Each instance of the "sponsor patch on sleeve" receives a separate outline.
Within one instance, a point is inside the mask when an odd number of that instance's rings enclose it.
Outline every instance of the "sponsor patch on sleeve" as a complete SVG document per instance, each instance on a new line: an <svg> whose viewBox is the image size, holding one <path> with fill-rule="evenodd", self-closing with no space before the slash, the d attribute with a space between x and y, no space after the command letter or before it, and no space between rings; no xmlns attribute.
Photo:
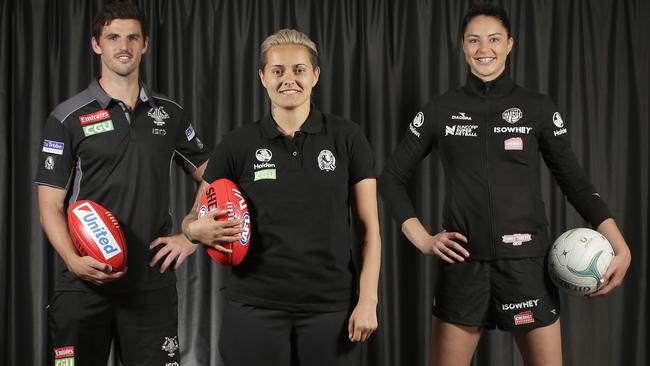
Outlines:
<svg viewBox="0 0 650 366"><path fill-rule="evenodd" d="M188 128L185 131L186 136L188 141L193 140L191 139L195 137L195 132L192 125L190 124Z"/></svg>
<svg viewBox="0 0 650 366"><path fill-rule="evenodd" d="M64 143L62 142L44 139L43 144L42 151L46 153L61 155L63 154L64 147Z"/></svg>

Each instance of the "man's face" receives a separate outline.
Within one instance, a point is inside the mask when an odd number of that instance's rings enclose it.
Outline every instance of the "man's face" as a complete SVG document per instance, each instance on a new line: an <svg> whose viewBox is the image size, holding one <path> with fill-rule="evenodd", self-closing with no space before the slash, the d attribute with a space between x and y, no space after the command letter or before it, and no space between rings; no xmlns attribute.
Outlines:
<svg viewBox="0 0 650 366"><path fill-rule="evenodd" d="M142 33L142 29L139 21L132 19L114 19L109 24L104 26L99 40L94 37L92 39L92 46L95 53L100 55L102 64L102 76L106 76L110 73L123 77L127 77L137 71L143 54L147 51L148 43L148 39L145 39Z"/></svg>
<svg viewBox="0 0 650 366"><path fill-rule="evenodd" d="M472 73L484 81L489 81L497 78L505 69L505 65L507 57L513 46L513 38L508 36L506 29L498 19L488 16L481 15L474 17L468 24L463 39L463 50L468 64Z"/></svg>

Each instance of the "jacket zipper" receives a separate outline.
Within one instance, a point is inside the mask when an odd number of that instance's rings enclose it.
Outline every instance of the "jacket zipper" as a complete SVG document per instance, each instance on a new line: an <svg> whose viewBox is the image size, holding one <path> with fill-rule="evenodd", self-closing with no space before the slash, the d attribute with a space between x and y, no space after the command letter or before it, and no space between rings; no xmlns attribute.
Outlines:
<svg viewBox="0 0 650 366"><path fill-rule="evenodd" d="M494 216L492 200L492 196L490 186L490 178L489 174L490 170L489 161L489 122L484 118L485 130L485 158L486 178L486 182L488 194L489 219L491 232L490 233L490 241L491 257L492 259L496 258L495 235L494 220ZM485 99L483 101L485 104Z"/></svg>

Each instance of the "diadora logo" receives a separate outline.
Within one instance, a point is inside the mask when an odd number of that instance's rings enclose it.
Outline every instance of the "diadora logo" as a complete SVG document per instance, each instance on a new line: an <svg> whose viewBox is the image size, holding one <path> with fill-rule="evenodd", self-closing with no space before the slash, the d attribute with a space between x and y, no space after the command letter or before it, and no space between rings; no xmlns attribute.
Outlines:
<svg viewBox="0 0 650 366"><path fill-rule="evenodd" d="M111 232L100 218L98 214L89 203L84 203L73 209L74 215L78 218L83 225L86 233L90 235L98 248L99 248L104 258L107 260L122 252Z"/></svg>
<svg viewBox="0 0 650 366"><path fill-rule="evenodd" d="M522 111L518 108L509 108L502 113L502 118L507 122L513 124L520 120L523 116L523 115Z"/></svg>
<svg viewBox="0 0 650 366"><path fill-rule="evenodd" d="M476 130L478 127L478 125L456 125L448 126L448 124L445 128L445 136L456 136L473 137L477 136Z"/></svg>
<svg viewBox="0 0 650 366"><path fill-rule="evenodd" d="M272 153L269 149L265 148L261 148L261 149L256 150L255 155L256 159L261 162L267 162L271 160L272 158Z"/></svg>
<svg viewBox="0 0 650 366"><path fill-rule="evenodd" d="M112 120L108 120L102 122L86 125L82 127L83 132L84 136L88 137L94 135L107 132L114 130L114 126Z"/></svg>
<svg viewBox="0 0 650 366"><path fill-rule="evenodd" d="M451 118L453 120L471 120L473 119L469 116L465 116L467 115L463 112L458 112L458 115L452 115Z"/></svg>
<svg viewBox="0 0 650 366"><path fill-rule="evenodd" d="M165 112L163 107L161 106L159 107L155 107L150 109L148 113L148 116L152 118L154 123L158 126L162 126L166 125L164 120L169 118L169 115Z"/></svg>
<svg viewBox="0 0 650 366"><path fill-rule="evenodd" d="M80 116L79 119L81 125L85 125L88 124L103 121L109 119L110 119L110 115L108 111L109 110L100 110L98 111L93 113Z"/></svg>

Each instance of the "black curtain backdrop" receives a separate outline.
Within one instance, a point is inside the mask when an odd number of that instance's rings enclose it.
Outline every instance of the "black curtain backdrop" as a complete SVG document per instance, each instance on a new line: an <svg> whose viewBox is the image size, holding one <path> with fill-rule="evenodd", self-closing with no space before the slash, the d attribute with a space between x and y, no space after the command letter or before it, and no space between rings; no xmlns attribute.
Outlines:
<svg viewBox="0 0 650 366"><path fill-rule="evenodd" d="M322 74L313 99L320 109L352 119L363 127L381 168L421 105L432 97L463 84L467 70L458 39L460 20L471 1L400 0L256 1L217 0L137 1L150 17L151 46L142 63L143 79L155 89L179 101L192 115L198 134L212 148L224 133L259 118L269 111L269 103L257 77L257 51L261 40L281 27L294 27L310 35L320 46ZM507 69L520 85L546 93L557 103L570 128L574 150L615 215L632 250L633 260L624 286L609 297L596 300L563 297L563 345L565 365L647 365L649 337L647 311L649 202L650 11L646 0L525 0L499 0L510 14L516 43ZM45 365L48 356L46 306L53 289L54 254L39 225L35 187L32 183L44 120L57 104L83 89L99 71L99 64L89 45L92 17L104 1L70 0L0 0L0 363L11 365ZM436 259L423 256L400 235L399 227L382 211L383 260L380 287L380 327L364 347L364 365L428 365L430 314ZM219 291L225 272L200 250L178 272L180 336L183 365L222 365L217 345L220 327L221 299ZM424 223L433 231L440 230L443 189L442 169L435 154L422 163L412 179L413 196ZM553 237L567 229L585 225L545 169L542 184ZM516 346L507 332L487 331L479 344L474 365L523 365ZM190 208L194 185L181 169L173 169L172 209L177 221Z"/></svg>

